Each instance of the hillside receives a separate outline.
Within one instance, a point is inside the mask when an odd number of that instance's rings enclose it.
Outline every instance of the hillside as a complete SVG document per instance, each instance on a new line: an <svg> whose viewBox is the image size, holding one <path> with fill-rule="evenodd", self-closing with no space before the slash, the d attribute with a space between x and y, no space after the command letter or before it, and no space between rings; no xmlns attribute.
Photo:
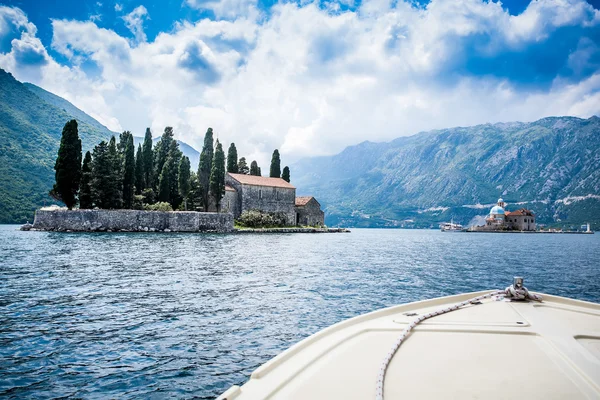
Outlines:
<svg viewBox="0 0 600 400"><path fill-rule="evenodd" d="M47 195L54 182L54 164L60 141L63 126L69 120L76 118L84 152L91 149L102 140L109 140L112 135L119 135L110 130L66 100L32 84L19 82L10 74L0 68L0 223L22 223L33 219L34 210L46 204L56 203ZM182 150L197 166L199 153L189 145L179 141ZM160 135L155 133L157 141Z"/></svg>
<svg viewBox="0 0 600 400"><path fill-rule="evenodd" d="M47 195L54 182L54 164L64 124L69 120L77 117L60 108L42 99L26 86L17 80L10 74L0 69L0 223L14 223L32 220L34 209L54 201ZM88 150L100 141L109 139L112 133L103 127L93 126L79 119L79 131L84 150Z"/></svg>
<svg viewBox="0 0 600 400"><path fill-rule="evenodd" d="M529 123L504 123L454 128L422 133L413 136L400 138L388 143L365 142L348 148L338 155L301 160L292 167L294 185L300 188L299 194L311 194L317 197L325 209L328 224L373 227L417 226L428 227L454 218L457 223L469 224L474 217L484 215L499 196L509 203L509 209L528 207L536 212L539 222L549 224L575 225L585 222L600 223L600 118L581 119L570 117L552 117Z"/></svg>

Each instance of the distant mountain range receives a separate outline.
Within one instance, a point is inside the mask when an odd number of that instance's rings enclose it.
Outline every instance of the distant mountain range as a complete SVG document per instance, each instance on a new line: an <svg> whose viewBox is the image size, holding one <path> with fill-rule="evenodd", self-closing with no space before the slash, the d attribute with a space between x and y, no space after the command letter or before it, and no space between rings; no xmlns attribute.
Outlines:
<svg viewBox="0 0 600 400"><path fill-rule="evenodd" d="M69 120L77 119L84 152L91 149L102 140L108 140L114 135L118 137L118 133L113 132L66 100L32 84L19 82L9 73L0 68L0 223L20 223L32 220L35 209L54 202L47 194L54 182L54 165L64 124ZM198 164L199 153L189 145L179 141L182 150L190 159L194 170ZM153 132L157 140L163 132Z"/></svg>
<svg viewBox="0 0 600 400"><path fill-rule="evenodd" d="M500 123L438 130L401 138L385 143L364 142L347 148L336 156L304 159L291 166L292 179L300 194L315 195L325 209L326 224L363 227L435 227L439 222L452 220L464 224L479 222L500 196L509 203L509 211L524 207L534 210L541 224L577 225L589 221L600 229L600 118L594 117L587 119L568 117L552 117L529 123Z"/></svg>

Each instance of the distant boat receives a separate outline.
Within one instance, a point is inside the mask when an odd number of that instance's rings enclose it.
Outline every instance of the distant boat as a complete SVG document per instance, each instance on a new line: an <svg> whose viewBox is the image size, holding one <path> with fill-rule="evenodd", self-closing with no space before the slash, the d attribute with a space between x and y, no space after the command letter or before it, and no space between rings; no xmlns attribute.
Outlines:
<svg viewBox="0 0 600 400"><path fill-rule="evenodd" d="M440 228L442 232L456 232L464 230L464 227L460 224L454 224L453 219L448 223L449 222L442 223L440 224Z"/></svg>

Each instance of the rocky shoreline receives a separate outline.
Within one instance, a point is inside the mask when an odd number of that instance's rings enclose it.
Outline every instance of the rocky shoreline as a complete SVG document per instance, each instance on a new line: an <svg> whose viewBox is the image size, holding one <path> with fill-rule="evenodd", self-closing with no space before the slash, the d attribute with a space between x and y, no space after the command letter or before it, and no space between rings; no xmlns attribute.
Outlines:
<svg viewBox="0 0 600 400"><path fill-rule="evenodd" d="M234 230L237 233L350 233L351 231L346 228L238 228Z"/></svg>

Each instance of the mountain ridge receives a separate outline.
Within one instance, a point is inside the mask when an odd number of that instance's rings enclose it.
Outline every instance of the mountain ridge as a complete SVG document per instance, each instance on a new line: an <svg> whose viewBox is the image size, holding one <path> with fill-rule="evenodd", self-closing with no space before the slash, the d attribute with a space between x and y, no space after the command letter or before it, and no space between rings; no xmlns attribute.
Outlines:
<svg viewBox="0 0 600 400"><path fill-rule="evenodd" d="M473 212L474 208L463 209L462 205L494 203L498 197L508 197L537 211L539 221L546 224L597 221L600 208L596 195L600 194L600 164L600 120L597 116L586 119L568 117L548 117L532 122L506 122L482 124L470 127L457 127L424 132L386 142L363 142L345 149L337 155L304 159L292 165L294 183L302 194L309 193L316 196L323 204L329 225L394 227L401 226L432 227L445 220L455 219L465 224L481 213ZM560 199L593 195L583 200L566 204ZM433 208L439 211L426 213L422 211ZM522 202L531 199L532 204Z"/></svg>

